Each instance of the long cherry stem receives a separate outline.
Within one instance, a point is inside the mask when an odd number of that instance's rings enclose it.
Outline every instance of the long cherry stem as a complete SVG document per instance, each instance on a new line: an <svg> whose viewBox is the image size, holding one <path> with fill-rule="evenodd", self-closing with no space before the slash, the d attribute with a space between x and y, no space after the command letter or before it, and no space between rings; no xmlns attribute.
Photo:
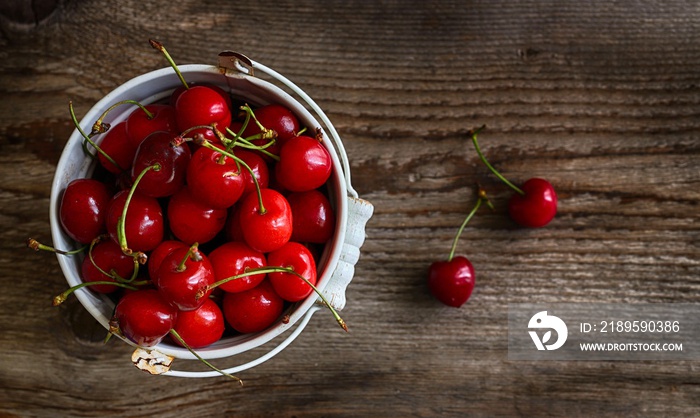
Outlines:
<svg viewBox="0 0 700 418"><path fill-rule="evenodd" d="M200 361L213 370L225 376L233 379L239 382L240 385L243 385L243 381L239 378L228 373L216 367L198 354L197 352L188 345L176 330L172 329L170 331L171 336L175 339L182 345Z"/></svg>
<svg viewBox="0 0 700 418"><path fill-rule="evenodd" d="M57 249L53 247L45 245L36 240L30 237L27 241L27 246L35 251L45 251L52 252L57 254L69 256L78 254L82 252L87 249L90 245L86 245L78 249L69 251Z"/></svg>
<svg viewBox="0 0 700 418"><path fill-rule="evenodd" d="M464 220L454 238L450 253L449 254L448 261L452 260L456 252L457 245L460 237L467 224L476 213L480 207L482 203L486 202L487 205L492 208L492 206L490 202L486 196L486 192L480 188L478 192L478 199L475 205L471 211L468 215Z"/></svg>
<svg viewBox="0 0 700 418"><path fill-rule="evenodd" d="M324 304L328 307L338 324L347 332L348 328L346 323L339 315L336 309L330 304L321 291L306 278L302 275L290 268L278 266L273 266L271 267L263 267L251 269L248 270L243 273L220 280L208 286L204 289L200 290L196 296L198 300L208 291L234 280L259 274L280 273L286 273L291 274L301 279L312 288L312 289L320 298Z"/></svg>
<svg viewBox="0 0 700 418"><path fill-rule="evenodd" d="M101 114L101 115L93 125L92 132L93 134L104 133L109 129L109 125L103 123L103 120L109 112L118 107L125 104L130 104L138 106L140 109L146 113L148 120L153 119L154 116L144 105L137 101L129 99L125 99L112 105Z"/></svg>
<svg viewBox="0 0 700 418"><path fill-rule="evenodd" d="M508 180L493 167L488 161L483 154L478 144L477 140L477 136L486 126L481 126L480 128L470 131L470 136L475 148L478 155L481 160L489 169L492 173L517 193L521 195L525 195L525 192L523 190L516 186Z"/></svg>
<svg viewBox="0 0 700 418"><path fill-rule="evenodd" d="M93 282L84 282L70 288L65 291L57 296L53 300L53 306L57 306L63 303L67 298L71 294L77 290L87 286L98 285L112 285L123 288L133 290L139 290L132 285L124 283L112 281L95 281Z"/></svg>
<svg viewBox="0 0 700 418"><path fill-rule="evenodd" d="M114 159L105 152L91 139L91 135L87 135L80 126L74 111L72 101L69 101L69 109L72 120L76 128L84 139L83 144L83 148L84 152L92 158L95 158L95 155L90 152L85 144L86 142L90 144L99 153L122 172L125 171Z"/></svg>
<svg viewBox="0 0 700 418"><path fill-rule="evenodd" d="M189 90L189 85L185 80L182 74L178 68L176 64L168 52L163 44L153 39L149 39L149 42L153 48L159 50L164 56L170 65L175 71L178 77L185 88Z"/></svg>
<svg viewBox="0 0 700 418"><path fill-rule="evenodd" d="M128 207L138 185L147 172L151 170L158 171L162 168L159 163L156 163L143 169L142 171L134 181L125 201L121 216L118 221L117 228L117 235L120 246L125 255L132 255L132 250L128 246L125 229L126 218Z"/></svg>

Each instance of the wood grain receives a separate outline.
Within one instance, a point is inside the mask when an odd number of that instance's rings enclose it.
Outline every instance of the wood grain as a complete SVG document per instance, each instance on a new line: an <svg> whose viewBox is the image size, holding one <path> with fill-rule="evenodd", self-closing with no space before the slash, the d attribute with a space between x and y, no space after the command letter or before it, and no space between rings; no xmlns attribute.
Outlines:
<svg viewBox="0 0 700 418"><path fill-rule="evenodd" d="M0 39L0 275L4 284L0 299L0 416L406 416L695 416L700 414L699 360L655 362L531 362L507 360L507 304L525 302L697 302L700 289L700 73L700 12L694 2L563 2L550 0L446 2L258 2L64 0L42 21L21 25L3 24ZM67 104L72 99L79 117L107 92L138 74L168 65L146 42L150 37L164 42L177 63L214 63L217 53L231 48L288 76L320 104L340 133L351 160L353 185L376 208L343 314L351 333L343 334L325 312L318 312L300 338L272 360L242 374L244 388L223 379L183 379L145 376L129 364L130 348L116 341L103 345L104 332L74 298L54 309L49 300L67 286L54 257L23 248L29 235L50 243L48 208L51 179L62 148L72 129ZM481 210L466 229L458 250L469 257L477 270L477 287L471 300L460 309L442 307L428 295L424 279L430 262L446 257L455 231L474 203L477 183L486 188L496 210ZM507 189L481 165L465 133L483 123L487 127L478 139L491 163L516 183L534 176L547 177L557 188L561 202L556 220L544 229L519 230L506 216Z"/></svg>

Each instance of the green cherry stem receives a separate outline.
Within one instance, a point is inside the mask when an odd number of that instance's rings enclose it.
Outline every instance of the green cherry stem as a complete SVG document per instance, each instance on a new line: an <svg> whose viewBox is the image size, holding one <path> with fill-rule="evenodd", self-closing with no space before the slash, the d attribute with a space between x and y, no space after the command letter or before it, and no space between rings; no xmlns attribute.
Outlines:
<svg viewBox="0 0 700 418"><path fill-rule="evenodd" d="M98 285L112 285L123 288L133 290L138 290L137 288L129 284L119 282L111 281L96 281L92 282L84 282L70 288L65 291L57 296L53 300L53 306L57 306L63 303L67 298L71 294L77 290L87 286Z"/></svg>
<svg viewBox="0 0 700 418"><path fill-rule="evenodd" d="M112 105L104 111L94 124L92 129L92 133L96 134L105 132L109 129L109 125L103 123L103 120L109 112L118 107L125 104L137 105L140 109L146 113L148 120L153 119L154 116L144 105L137 101L129 99L125 99Z"/></svg>
<svg viewBox="0 0 700 418"><path fill-rule="evenodd" d="M478 191L478 199L476 203L473 208L468 215L464 220L454 238L450 253L449 254L448 261L452 260L456 252L457 245L460 237L463 231L468 223L476 213L480 207L482 203L486 202L489 207L493 209L493 207L491 203L486 196L486 191L480 188Z"/></svg>
<svg viewBox="0 0 700 418"><path fill-rule="evenodd" d="M485 128L485 124L479 128L471 131L470 130L469 134L473 143L477 153L482 162L487 166L492 173L512 189L517 193L521 195L525 195L525 192L521 189L513 184L497 171L488 161L483 154L478 144L477 135Z"/></svg>
<svg viewBox="0 0 700 418"><path fill-rule="evenodd" d="M280 273L286 273L291 274L301 279L312 288L312 289L320 298L324 304L328 307L338 324L348 333L348 328L346 323L339 315L336 309L330 304L321 291L302 275L290 268L278 266L264 267L249 269L243 273L220 280L208 286L197 293L196 298L199 299L205 295L208 291L234 280L259 274Z"/></svg>
<svg viewBox="0 0 700 418"><path fill-rule="evenodd" d="M163 44L153 39L149 39L149 42L152 47L162 53L172 68L173 68L181 82L186 89L189 89L189 85L185 80L182 74L178 68L176 64L168 52Z"/></svg>
<svg viewBox="0 0 700 418"><path fill-rule="evenodd" d="M184 272L186 269L186 262L190 259L201 262L202 258L198 250L198 242L194 242L189 248L187 252L177 267L177 272Z"/></svg>
<svg viewBox="0 0 700 418"><path fill-rule="evenodd" d="M45 251L52 252L57 254L69 256L78 254L82 252L87 249L90 245L86 245L78 249L69 251L61 250L55 248L50 246L45 245L36 240L30 237L27 241L27 246L31 249L35 251Z"/></svg>
<svg viewBox="0 0 700 418"><path fill-rule="evenodd" d="M156 163L143 169L142 171L134 181L125 201L122 214L119 218L117 225L117 237L122 251L127 255L132 255L133 251L128 246L125 229L125 223L128 207L138 185L147 172L151 170L155 171L159 171L161 167L160 163Z"/></svg>
<svg viewBox="0 0 700 418"><path fill-rule="evenodd" d="M213 370L225 376L233 379L237 381L242 387L243 381L239 378L228 373L216 367L202 357L193 349L188 345L176 330L172 329L170 331L171 336L181 344L200 361Z"/></svg>
<svg viewBox="0 0 700 418"><path fill-rule="evenodd" d="M72 120L76 128L84 139L83 144L83 149L85 153L94 159L95 155L90 152L87 147L86 142L90 144L99 153L107 159L107 160L121 171L125 171L114 159L105 152L91 139L91 135L87 135L80 126L74 111L72 101L69 101L69 109Z"/></svg>

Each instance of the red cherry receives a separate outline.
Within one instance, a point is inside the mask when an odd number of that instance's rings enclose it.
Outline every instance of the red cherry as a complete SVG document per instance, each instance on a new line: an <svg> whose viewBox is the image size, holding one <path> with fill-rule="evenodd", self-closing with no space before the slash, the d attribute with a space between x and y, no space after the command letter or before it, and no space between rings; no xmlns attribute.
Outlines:
<svg viewBox="0 0 700 418"><path fill-rule="evenodd" d="M292 230L292 215L290 206L285 197L280 193L272 189L262 189L260 194L265 211L261 213L257 192L249 194L240 201L240 227L245 242L252 248L263 253L273 251L283 246L291 238Z"/></svg>
<svg viewBox="0 0 700 418"><path fill-rule="evenodd" d="M284 306L284 302L275 292L268 280L265 280L254 288L243 292L235 293L225 293L222 304L224 315L226 320L232 328L241 333L250 333L263 331L270 326L279 318L283 311Z"/></svg>
<svg viewBox="0 0 700 418"><path fill-rule="evenodd" d="M206 299L200 307L194 310L188 311L180 311L175 324L174 329L191 349L200 348L208 346L221 339L225 328L225 322L222 310L219 307L212 299Z"/></svg>
<svg viewBox="0 0 700 418"><path fill-rule="evenodd" d="M134 271L134 261L133 257L125 255L117 244L111 240L106 240L98 243L92 248L90 255L84 258L81 267L82 279L86 282L108 281L115 282L115 278L104 274L103 272L117 275L123 279L130 279ZM117 290L118 286L101 284L99 285L91 285L90 289L99 293L111 293Z"/></svg>
<svg viewBox="0 0 700 418"><path fill-rule="evenodd" d="M99 145L102 151L110 157L114 162L110 161L101 153L97 153L99 164L113 174L119 174L126 170L130 170L136 151L136 146L132 145L127 135L125 122L121 122L111 127L104 135Z"/></svg>
<svg viewBox="0 0 700 418"><path fill-rule="evenodd" d="M223 228L226 222L227 213L226 209L214 209L204 205L196 198L192 194L189 186L186 186L170 198L167 209L167 216L171 232L180 240L190 245L196 242L201 244L211 241Z"/></svg>
<svg viewBox="0 0 700 418"><path fill-rule="evenodd" d="M243 193L245 188L244 177L241 171L248 171L238 165L234 159L224 156L220 152L201 146L193 155L187 169L187 184L192 196L203 205L215 209L225 209L233 206Z"/></svg>
<svg viewBox="0 0 700 418"><path fill-rule="evenodd" d="M158 200L135 192L130 201L125 219L125 234L127 243L130 249L134 251L148 252L157 247L163 239L165 226L163 212ZM119 244L118 223L123 211L129 191L124 190L117 193L112 199L108 207L106 220L108 233L115 242Z"/></svg>
<svg viewBox="0 0 700 418"><path fill-rule="evenodd" d="M261 125L267 129L275 131L280 145L292 138L297 136L300 128L298 119L290 110L283 106L278 104L269 104L258 108L254 110L255 117ZM245 138L262 132L257 124L252 121L247 125L243 135ZM262 140L263 145L266 140Z"/></svg>
<svg viewBox="0 0 700 418"><path fill-rule="evenodd" d="M275 167L275 173L276 181L286 189L290 191L305 191L318 188L324 184L330 176L332 168L332 161L329 153L319 140L306 136L298 136L287 141L280 150L280 160Z"/></svg>
<svg viewBox="0 0 700 418"><path fill-rule="evenodd" d="M317 274L315 262L312 253L304 246L295 242L289 242L282 247L268 254L268 265L290 268L296 273L307 279L312 285L316 285ZM290 302L295 302L303 299L309 295L313 290L305 281L293 274L284 272L275 272L269 274L269 279L276 293L283 299Z"/></svg>
<svg viewBox="0 0 700 418"><path fill-rule="evenodd" d="M209 259L213 267L215 277L217 282L227 278L239 275L251 269L263 267L266 265L266 258L262 253L252 249L242 242L228 242L214 249L209 255ZM258 285L267 276L263 273L231 280L219 286L224 291L233 293L248 290Z"/></svg>
<svg viewBox="0 0 700 418"><path fill-rule="evenodd" d="M312 191L290 193L287 197L289 203L292 211L293 226L291 240L297 242L322 244L326 242L332 237L335 227L335 214L328 198L318 190L310 190Z"/></svg>
<svg viewBox="0 0 700 418"><path fill-rule="evenodd" d="M123 336L142 347L150 347L159 343L172 329L177 319L177 309L165 301L156 289L148 289L125 293L117 304L115 310L114 321Z"/></svg>
<svg viewBox="0 0 700 418"><path fill-rule="evenodd" d="M59 210L59 218L64 232L70 237L80 243L85 244L90 243L93 239L107 231L105 221L112 194L106 184L94 179L77 179L70 182L62 195Z"/></svg>
<svg viewBox="0 0 700 418"><path fill-rule="evenodd" d="M212 266L207 257L196 248L189 248L185 249L176 249L164 258L156 274L157 278L155 281L161 294L165 300L183 311L193 310L201 306L211 293L208 286L214 283L214 275Z"/></svg>
<svg viewBox="0 0 700 418"><path fill-rule="evenodd" d="M150 278L156 286L157 271L165 257L172 253L176 249L184 248L185 249L189 248L189 245L177 240L164 240L148 255L147 264L148 273Z"/></svg>
<svg viewBox="0 0 700 418"><path fill-rule="evenodd" d="M175 109L173 106L162 104L149 104L144 107L151 113L151 117L140 108L135 109L127 118L125 122L126 133L134 149L138 147L144 139L154 132L161 131L173 133L177 133L177 126Z"/></svg>
<svg viewBox="0 0 700 418"><path fill-rule="evenodd" d="M223 130L230 125L232 118L230 109L228 104L224 97L217 91L207 86L193 86L178 95L175 105L178 130L181 132L196 126L208 126L215 123Z"/></svg>
<svg viewBox="0 0 700 418"><path fill-rule="evenodd" d="M184 186L187 167L191 158L191 153L188 146L172 146L173 133L159 131L153 133L144 139L137 149L132 168L131 175L133 181L147 168L157 164L161 167L157 170L153 169L146 172L136 188L143 194L152 197L163 197L172 195Z"/></svg>
<svg viewBox="0 0 700 418"><path fill-rule="evenodd" d="M531 178L524 183L521 188L525 195L522 195L517 193L512 196L509 202L509 213L511 218L517 223L522 226L534 228L545 226L555 217L557 210L557 195L551 183L544 179L538 178Z"/></svg>
<svg viewBox="0 0 700 418"><path fill-rule="evenodd" d="M229 109L233 108L232 107L232 100L230 95L222 88L216 85L210 84L202 84L200 85L205 86L217 92L226 102ZM169 102L171 106L175 106L176 101L182 93L187 90L187 86L181 85L172 92L170 97ZM189 83L189 88L195 85L194 83Z"/></svg>
<svg viewBox="0 0 700 418"><path fill-rule="evenodd" d="M474 269L470 261L466 258L462 256L455 256L449 261L441 261L435 262L430 265L428 277L428 286L430 291L434 297L444 304L454 307L459 307L467 301L472 293L475 283L475 278Z"/></svg>

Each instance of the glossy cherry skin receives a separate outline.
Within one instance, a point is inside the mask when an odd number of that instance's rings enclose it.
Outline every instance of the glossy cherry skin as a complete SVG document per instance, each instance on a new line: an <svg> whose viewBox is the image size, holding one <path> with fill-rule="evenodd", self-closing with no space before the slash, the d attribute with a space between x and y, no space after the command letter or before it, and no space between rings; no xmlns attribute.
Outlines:
<svg viewBox="0 0 700 418"><path fill-rule="evenodd" d="M293 224L291 241L320 244L325 243L334 235L336 217L328 197L317 189L311 191L290 193L287 197L289 203L292 211Z"/></svg>
<svg viewBox="0 0 700 418"><path fill-rule="evenodd" d="M114 317L122 334L129 340L142 347L151 347L159 343L173 328L177 319L178 312L176 308L165 301L156 289L146 289L137 291L125 293L116 305Z"/></svg>
<svg viewBox="0 0 700 418"><path fill-rule="evenodd" d="M224 97L216 90L204 85L195 85L179 94L175 102L176 115L178 130L182 132L195 126L208 126L216 123L219 129L223 130L230 125L232 118L230 109L228 104Z"/></svg>
<svg viewBox="0 0 700 418"><path fill-rule="evenodd" d="M177 240L164 240L148 255L147 266L149 277L155 286L157 286L156 282L158 269L165 258L167 256L177 249L185 249L189 248L189 245Z"/></svg>
<svg viewBox="0 0 700 418"><path fill-rule="evenodd" d="M173 195L185 185L186 171L191 158L191 151L187 145L173 146L171 142L174 137L172 133L157 131L145 138L138 147L134 159L131 171L132 182L140 175L143 170L156 164L161 165L158 171L151 169L145 174L137 186L137 190L145 195L158 198Z"/></svg>
<svg viewBox="0 0 700 418"><path fill-rule="evenodd" d="M106 224L106 216L110 202L112 198L112 193L107 185L97 180L91 179L77 179L70 182L63 193L59 207L59 217L62 228L67 235L78 242L84 244L90 243L93 239L107 231Z"/></svg>
<svg viewBox="0 0 700 418"><path fill-rule="evenodd" d="M187 169L186 177L188 188L193 197L203 205L215 209L226 209L234 205L242 195L245 189L243 171L247 171L233 159L222 155L221 153L205 147L200 147L193 154Z"/></svg>
<svg viewBox="0 0 700 418"><path fill-rule="evenodd" d="M117 165L108 160L102 153L97 153L99 163L108 171L114 174L119 174L130 169L136 152L136 146L132 145L127 135L125 122L121 122L111 127L103 136L99 144L101 150L111 158Z"/></svg>
<svg viewBox="0 0 700 418"><path fill-rule="evenodd" d="M262 189L261 194L265 213L261 213L257 194L249 194L241 200L239 209L240 223L239 227L246 243L252 248L263 253L271 252L281 247L290 240L292 232L292 212L288 202L282 194L272 189Z"/></svg>
<svg viewBox="0 0 700 418"><path fill-rule="evenodd" d="M196 349L205 347L210 345L221 339L225 329L225 321L223 313L220 307L211 299L206 299L200 307L194 310L188 311L180 311L175 324L174 329L190 348ZM180 344L177 340L175 341Z"/></svg>
<svg viewBox="0 0 700 418"><path fill-rule="evenodd" d="M285 189L291 191L306 191L318 188L324 184L330 176L332 169L332 161L329 153L319 140L306 136L298 136L287 141L280 150L280 160L275 166L275 179Z"/></svg>
<svg viewBox="0 0 700 418"><path fill-rule="evenodd" d="M162 104L149 104L144 107L152 114L151 118L140 108L135 109L127 118L125 122L126 133L135 150L144 139L154 132L161 131L173 133L177 133L177 125L175 109L173 106Z"/></svg>
<svg viewBox="0 0 700 418"><path fill-rule="evenodd" d="M557 210L557 195L551 183L544 179L538 178L531 178L524 183L521 188L525 195L515 194L510 199L508 208L510 217L518 224L525 227L535 228L545 226L555 217Z"/></svg>
<svg viewBox="0 0 700 418"><path fill-rule="evenodd" d="M269 327L279 318L283 311L284 305L284 301L277 294L268 280L265 280L254 288L243 292L235 293L225 293L222 304L222 308L226 321L232 328L241 333L252 333L262 331Z"/></svg>
<svg viewBox="0 0 700 418"><path fill-rule="evenodd" d="M244 243L240 242L227 242L213 250L209 255L209 259L213 267L216 281L218 281L241 274L251 269L260 268L265 266L267 262L264 254L258 251L253 250ZM256 286L265 279L266 274L262 273L232 280L219 286L223 291L235 293L248 290Z"/></svg>
<svg viewBox="0 0 700 418"><path fill-rule="evenodd" d="M190 186L186 186L174 195L170 197L167 208L167 216L170 229L174 236L179 240L190 245L196 242L202 244L211 241L225 226L227 215L226 209L214 209L204 205L191 193Z"/></svg>
<svg viewBox="0 0 700 418"><path fill-rule="evenodd" d="M299 121L292 111L282 105L273 103L259 107L254 110L255 117L261 125L267 129L274 130L277 135L277 140L282 144L297 135L300 129ZM257 124L251 121L247 126L243 136L246 137L260 133L261 131Z"/></svg>
<svg viewBox="0 0 700 418"><path fill-rule="evenodd" d="M232 110L232 100L230 95L222 88L216 85L212 84L204 83L199 85L208 87L216 92L223 98L226 103L228 108ZM181 85L172 92L169 101L170 106L175 106L177 100L182 93L188 89ZM195 83L189 83L189 88L198 85Z"/></svg>
<svg viewBox="0 0 700 418"><path fill-rule="evenodd" d="M127 243L130 249L134 251L148 252L157 247L163 239L165 230L164 217L162 209L157 199L135 192L130 201L125 220L125 232ZM118 223L123 211L129 191L124 190L117 193L112 199L108 208L106 221L108 233L114 242L119 243L118 234Z"/></svg>
<svg viewBox="0 0 700 418"><path fill-rule="evenodd" d="M471 263L466 257L460 256L454 256L451 261L440 261L432 263L429 268L428 277L428 286L431 293L435 298L444 304L453 307L459 307L465 303L471 295L475 284L475 278L474 269Z"/></svg>
<svg viewBox="0 0 700 418"><path fill-rule="evenodd" d="M201 306L211 293L208 286L214 283L215 279L212 266L207 257L197 250L199 259L195 260L191 257L186 257L189 249L176 249L164 258L158 269L156 282L159 291L165 300L182 311L194 310ZM185 258L184 269L180 271L179 266Z"/></svg>
<svg viewBox="0 0 700 418"><path fill-rule="evenodd" d="M92 248L91 255L84 258L81 267L81 276L84 282L108 281L115 282L115 278L105 275L102 271L109 273L113 273L126 280L130 279L134 271L134 261L133 257L125 255L117 244L111 240L105 240L98 243ZM95 292L107 294L116 291L119 287L112 285L92 285L88 287Z"/></svg>
<svg viewBox="0 0 700 418"><path fill-rule="evenodd" d="M317 273L314 258L311 252L304 245L294 242L289 242L282 247L268 254L268 265L290 268L308 280L312 285L316 285ZM314 290L305 281L293 274L281 272L269 273L269 280L277 294L283 299L290 302L294 302L299 301L307 297Z"/></svg>

